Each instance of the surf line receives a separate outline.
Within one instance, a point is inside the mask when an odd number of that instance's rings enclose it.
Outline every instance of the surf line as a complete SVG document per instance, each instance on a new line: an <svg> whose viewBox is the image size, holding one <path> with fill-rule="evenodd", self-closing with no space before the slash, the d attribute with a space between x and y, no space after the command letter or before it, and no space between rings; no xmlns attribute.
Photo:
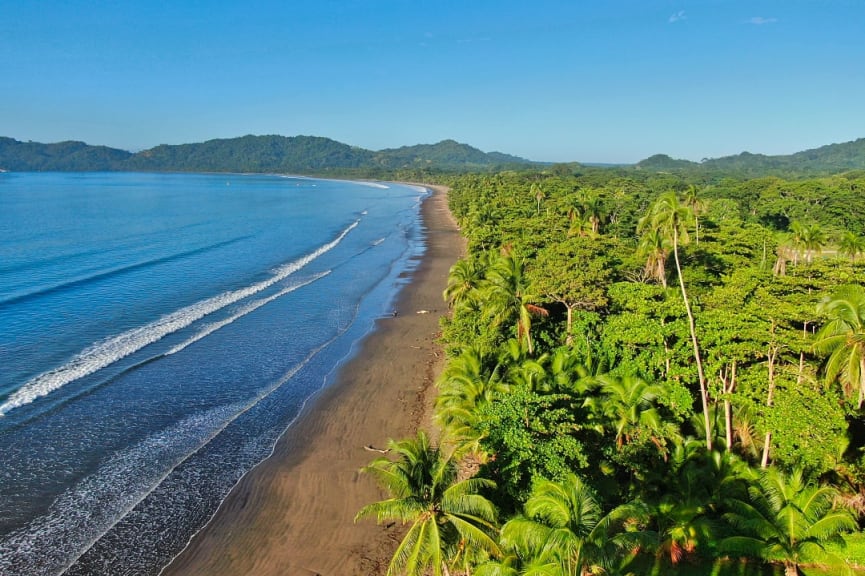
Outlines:
<svg viewBox="0 0 865 576"><path fill-rule="evenodd" d="M286 288L270 296L254 301L243 307L236 313L222 320L208 324L201 329L198 333L165 353L164 356L172 355L182 350L227 325L263 306L277 299L298 289L308 285L330 274L330 270L317 274L307 280Z"/></svg>
<svg viewBox="0 0 865 576"><path fill-rule="evenodd" d="M42 373L27 382L0 405L0 417L12 410L24 406L59 389L69 383L100 370L177 331L210 314L255 294L290 276L335 247L361 222L359 218L343 230L336 238L297 260L278 267L270 278L241 289L228 291L177 310L145 325L108 338L85 349L61 366Z"/></svg>
<svg viewBox="0 0 865 576"><path fill-rule="evenodd" d="M216 408L187 418L150 436L141 442L113 456L94 473L86 477L69 491L64 492L49 508L48 513L35 519L22 528L0 538L0 574L11 567L25 569L19 574L48 573L61 576L141 502L151 494L183 463L207 445L237 419L288 382L319 353L339 337L340 333L313 349L302 360L276 381L249 399ZM143 474L139 466L167 458L169 466ZM42 555L34 555L33 550L41 551Z"/></svg>

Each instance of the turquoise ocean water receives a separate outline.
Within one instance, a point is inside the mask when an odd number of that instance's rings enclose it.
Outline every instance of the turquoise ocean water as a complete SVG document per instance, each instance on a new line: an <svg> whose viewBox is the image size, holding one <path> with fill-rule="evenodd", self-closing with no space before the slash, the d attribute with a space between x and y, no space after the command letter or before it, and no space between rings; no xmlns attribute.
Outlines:
<svg viewBox="0 0 865 576"><path fill-rule="evenodd" d="M272 176L111 173L0 173L0 575L156 574L208 520L236 481L266 456L312 395L330 382L335 369L351 354L353 345L373 328L375 319L389 313L405 272L410 271L425 248L418 207L427 190L418 187Z"/></svg>

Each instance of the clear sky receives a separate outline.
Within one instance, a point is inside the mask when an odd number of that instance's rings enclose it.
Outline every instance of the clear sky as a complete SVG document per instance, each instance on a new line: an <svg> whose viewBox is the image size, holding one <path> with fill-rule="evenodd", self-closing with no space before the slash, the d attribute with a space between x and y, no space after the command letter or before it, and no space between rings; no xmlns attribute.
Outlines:
<svg viewBox="0 0 865 576"><path fill-rule="evenodd" d="M5 0L0 11L0 135L49 143L72 139L131 150L252 134L318 135L374 150L452 138L488 151L496 150L542 161L634 162L658 152L693 160L748 151L779 155L865 136L865 0L572 0L284 0L280 1L160 0Z"/></svg>

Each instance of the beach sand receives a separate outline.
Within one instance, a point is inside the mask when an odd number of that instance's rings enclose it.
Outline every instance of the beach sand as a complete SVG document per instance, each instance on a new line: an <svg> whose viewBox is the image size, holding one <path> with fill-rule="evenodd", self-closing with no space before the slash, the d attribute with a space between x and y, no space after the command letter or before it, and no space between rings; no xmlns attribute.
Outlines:
<svg viewBox="0 0 865 576"><path fill-rule="evenodd" d="M434 381L445 360L437 342L439 317L446 311L442 296L449 268L464 251L464 243L447 208L446 190L438 187L421 208L426 231L427 251L396 301L397 316L379 320L376 329L363 341L357 355L342 367L336 380L311 403L311 407L277 444L274 454L245 476L229 495L214 518L162 574L169 576L206 575L210 576L361 575L383 574L402 532L399 526L377 526L372 518L355 524L353 518L361 507L385 496L371 477L360 474L358 470L379 455L363 447L385 448L388 440L413 436L418 427L429 430L432 403L435 395Z"/></svg>

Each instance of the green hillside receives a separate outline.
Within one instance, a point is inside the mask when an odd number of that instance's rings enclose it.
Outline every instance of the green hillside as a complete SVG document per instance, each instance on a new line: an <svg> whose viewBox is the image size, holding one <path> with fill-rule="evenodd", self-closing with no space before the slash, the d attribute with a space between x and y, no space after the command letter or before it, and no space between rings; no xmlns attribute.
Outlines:
<svg viewBox="0 0 865 576"><path fill-rule="evenodd" d="M0 138L0 169L12 171L108 171L112 170L230 172L280 172L284 173L373 175L380 172L406 169L457 172L490 170L510 165L532 165L531 161L500 153L486 153L467 145L448 140L436 144L411 146L375 152L321 137L307 136L286 137L276 135L248 136L179 145L161 145L135 154L102 146L90 146L81 142L68 142L53 144L22 142L9 138Z"/></svg>
<svg viewBox="0 0 865 576"><path fill-rule="evenodd" d="M252 172L315 172L330 169L357 168L369 164L372 155L369 151L352 147L326 138L307 136L286 137L273 135L263 136L248 136L238 138L210 140L202 143L175 145L162 145L140 152L129 159L128 167L137 170L152 170Z"/></svg>
<svg viewBox="0 0 865 576"><path fill-rule="evenodd" d="M383 167L390 169L398 169L424 167L437 167L457 171L485 168L495 165L510 165L529 164L527 160L517 157L497 152L487 153L468 145L459 143L453 140L445 140L436 144L408 146L392 149L386 149L376 153L375 158L376 163Z"/></svg>
<svg viewBox="0 0 865 576"><path fill-rule="evenodd" d="M662 154L655 155L638 163L635 167L642 170L659 171L705 173L721 173L746 178L769 176L790 177L818 176L865 169L865 137L851 142L832 144L787 155L767 155L745 152L735 155L705 160L700 163L674 159Z"/></svg>
<svg viewBox="0 0 865 576"><path fill-rule="evenodd" d="M0 169L12 171L97 171L122 170L132 153L103 146L91 146L81 142L71 141L49 144L30 142L20 142L10 138L0 137Z"/></svg>
<svg viewBox="0 0 865 576"><path fill-rule="evenodd" d="M268 172L308 174L335 174L362 177L384 177L395 172L404 174L486 172L504 169L541 167L545 164L498 152L486 152L453 140L375 151L348 145L328 138L312 136L247 135L241 137L178 145L162 145L136 153L73 141L48 144L21 141L0 137L0 169L12 171L113 171L127 170L146 171ZM618 170L634 170L647 173L669 172L698 178L724 176L743 178L774 176L785 178L813 177L865 169L865 138L850 142L829 145L788 155L771 156L746 152L736 155L695 162L673 158L664 154L656 154L631 167L617 166Z"/></svg>

